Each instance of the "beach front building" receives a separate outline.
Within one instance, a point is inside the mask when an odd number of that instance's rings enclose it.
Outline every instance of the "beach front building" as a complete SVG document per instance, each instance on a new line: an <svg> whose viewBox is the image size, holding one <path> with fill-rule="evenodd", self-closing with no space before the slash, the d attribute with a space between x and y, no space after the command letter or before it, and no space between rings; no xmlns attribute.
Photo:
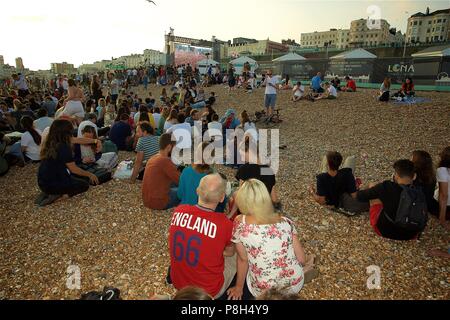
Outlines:
<svg viewBox="0 0 450 320"><path fill-rule="evenodd" d="M330 29L329 31L305 33L301 33L301 46L305 48L317 48L332 47L340 49L344 49L348 48L349 43L350 39L350 29Z"/></svg>
<svg viewBox="0 0 450 320"><path fill-rule="evenodd" d="M75 69L73 64L70 64L66 62L61 62L63 63L51 63L51 72L54 74L61 74L70 75L76 73L76 69Z"/></svg>
<svg viewBox="0 0 450 320"><path fill-rule="evenodd" d="M436 43L450 41L450 9L440 10L431 13L428 7L426 13L422 13L420 12L413 15L408 19L407 40L410 43Z"/></svg>
<svg viewBox="0 0 450 320"><path fill-rule="evenodd" d="M147 66L153 65L157 66L162 65L166 65L166 55L158 50L146 49L143 54L144 65Z"/></svg>
<svg viewBox="0 0 450 320"><path fill-rule="evenodd" d="M275 53L285 52L289 52L289 46L276 42L266 39L268 40L259 40L261 41L252 40L248 42L243 41L239 41L232 44L228 43L222 45L222 51L221 53L223 57L234 58L238 57L242 55L263 55ZM243 39L242 37L238 39Z"/></svg>
<svg viewBox="0 0 450 320"><path fill-rule="evenodd" d="M351 21L350 33L350 37L349 46L355 48L369 46L377 46L384 45L390 43L391 38L390 35L390 24L386 20L382 19L377 20L363 19Z"/></svg>

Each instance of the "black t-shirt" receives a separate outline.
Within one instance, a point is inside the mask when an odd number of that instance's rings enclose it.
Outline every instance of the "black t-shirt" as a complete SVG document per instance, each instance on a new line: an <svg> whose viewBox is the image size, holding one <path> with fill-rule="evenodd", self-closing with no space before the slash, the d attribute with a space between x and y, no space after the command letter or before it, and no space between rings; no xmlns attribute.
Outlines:
<svg viewBox="0 0 450 320"><path fill-rule="evenodd" d="M436 181L435 181L430 184L423 183L416 180L414 183L414 186L421 188L425 196L425 198L427 206L429 212L433 214L438 214L439 212L439 206L438 202L434 199L436 185Z"/></svg>
<svg viewBox="0 0 450 320"><path fill-rule="evenodd" d="M40 162L40 166L38 172L38 182L39 186L46 188L63 188L71 186L71 181L70 174L66 166L67 163L75 162L74 161L71 147L68 145L61 145L58 149L57 155L57 159L46 159Z"/></svg>
<svg viewBox="0 0 450 320"><path fill-rule="evenodd" d="M396 183L391 181L386 181L370 189L358 192L357 197L359 201L367 201L379 199L383 204L383 211L380 215L377 225L378 228L383 237L395 240L411 240L417 236L417 232L412 232L398 227L388 220L387 215L390 219L395 220L400 200L401 195L403 191L402 187Z"/></svg>
<svg viewBox="0 0 450 320"><path fill-rule="evenodd" d="M327 173L324 173L317 176L317 195L326 198L327 205L334 206L337 208L339 207L340 197L345 193L353 194L357 191L355 179L352 170L348 168L345 168L338 171L337 175L333 177Z"/></svg>
<svg viewBox="0 0 450 320"><path fill-rule="evenodd" d="M272 170L269 166L265 165L251 164L243 164L239 169L236 175L236 179L246 181L252 179L256 179L264 183L267 188L270 194L272 190L276 183L275 175L274 175ZM269 170L270 175L262 175L265 173L262 169L266 169L264 171Z"/></svg>

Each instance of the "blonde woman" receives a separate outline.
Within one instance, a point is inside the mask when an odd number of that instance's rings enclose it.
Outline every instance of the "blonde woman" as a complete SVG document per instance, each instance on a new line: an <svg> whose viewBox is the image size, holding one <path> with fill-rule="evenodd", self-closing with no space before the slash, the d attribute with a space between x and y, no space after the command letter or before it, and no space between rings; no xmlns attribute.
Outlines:
<svg viewBox="0 0 450 320"><path fill-rule="evenodd" d="M298 237L297 231L293 222L289 219L275 213L270 195L265 185L257 179L251 179L243 184L239 190L236 198L237 204L242 215L237 217L234 224L232 240L235 244L238 255L237 262L237 279L235 287L228 290L229 300L251 299L259 296L269 289L274 288L284 288L285 294L298 294L305 283L305 272L313 268L313 261L307 258ZM317 276L317 270L309 273L309 277Z"/></svg>

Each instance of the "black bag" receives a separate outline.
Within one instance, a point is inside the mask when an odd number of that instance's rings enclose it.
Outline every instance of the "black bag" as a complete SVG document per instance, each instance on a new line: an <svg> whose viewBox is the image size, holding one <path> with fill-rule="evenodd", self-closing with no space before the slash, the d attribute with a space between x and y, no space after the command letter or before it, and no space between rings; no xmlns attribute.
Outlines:
<svg viewBox="0 0 450 320"><path fill-rule="evenodd" d="M401 186L403 190L401 194L400 200L395 219L394 221L386 215L387 219L400 228L414 232L420 233L424 231L428 222L428 213L425 196L421 189L413 186Z"/></svg>
<svg viewBox="0 0 450 320"><path fill-rule="evenodd" d="M81 300L102 301L106 301L121 300L120 295L120 290L116 288L105 287L102 292L90 292L82 295L80 299Z"/></svg>
<svg viewBox="0 0 450 320"><path fill-rule="evenodd" d="M101 168L95 164L91 165L82 164L78 166L84 170L89 172L92 173L97 176L100 185L110 181L111 179L112 181L112 173L109 171L103 168ZM88 182L88 178L84 178L87 179Z"/></svg>
<svg viewBox="0 0 450 320"><path fill-rule="evenodd" d="M6 174L9 170L10 166L6 158L4 157L6 149L6 143L4 142L3 141L0 145L0 176L2 176Z"/></svg>

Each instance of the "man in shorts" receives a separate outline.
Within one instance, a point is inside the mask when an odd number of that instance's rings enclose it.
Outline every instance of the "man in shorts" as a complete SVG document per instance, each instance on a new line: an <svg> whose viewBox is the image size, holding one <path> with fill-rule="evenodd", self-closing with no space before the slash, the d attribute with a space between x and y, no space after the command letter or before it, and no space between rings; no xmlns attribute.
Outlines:
<svg viewBox="0 0 450 320"><path fill-rule="evenodd" d="M267 72L267 74L264 82L266 87L265 92L265 107L267 110L267 114L270 118L272 116L276 105L277 97L277 84L278 80L277 77L273 77L272 69Z"/></svg>

